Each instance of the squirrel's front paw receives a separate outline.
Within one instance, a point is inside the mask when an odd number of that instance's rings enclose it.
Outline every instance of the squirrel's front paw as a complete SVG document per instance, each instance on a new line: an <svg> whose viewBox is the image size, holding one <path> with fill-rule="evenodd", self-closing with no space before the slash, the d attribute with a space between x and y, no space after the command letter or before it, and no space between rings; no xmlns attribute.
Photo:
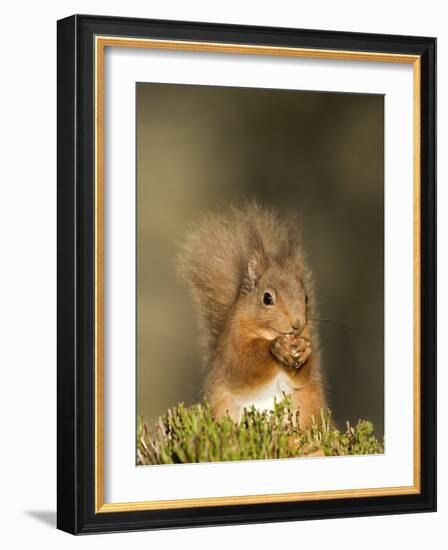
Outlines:
<svg viewBox="0 0 448 550"><path fill-rule="evenodd" d="M304 337L293 335L295 334L288 334L286 335L281 335L274 340L271 345L271 353L281 362L291 367L300 368L306 361L310 355L312 350L310 340Z"/></svg>

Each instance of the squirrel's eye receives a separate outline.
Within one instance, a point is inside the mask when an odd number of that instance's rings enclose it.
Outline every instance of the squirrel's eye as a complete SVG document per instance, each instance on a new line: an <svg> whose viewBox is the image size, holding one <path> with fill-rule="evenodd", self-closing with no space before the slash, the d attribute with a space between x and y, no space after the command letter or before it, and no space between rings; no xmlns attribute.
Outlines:
<svg viewBox="0 0 448 550"><path fill-rule="evenodd" d="M305 304L309 303L308 302L308 295L306 295L305 298Z"/></svg>
<svg viewBox="0 0 448 550"><path fill-rule="evenodd" d="M272 296L269 292L265 292L263 295L263 303L266 305L273 305L274 301Z"/></svg>

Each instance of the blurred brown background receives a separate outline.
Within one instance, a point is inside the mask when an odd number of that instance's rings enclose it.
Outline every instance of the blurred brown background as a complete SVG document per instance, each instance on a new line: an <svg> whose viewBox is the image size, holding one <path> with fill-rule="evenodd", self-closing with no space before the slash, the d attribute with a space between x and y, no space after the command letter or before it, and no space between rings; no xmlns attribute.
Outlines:
<svg viewBox="0 0 448 550"><path fill-rule="evenodd" d="M319 309L320 327L323 362L327 375L330 403L340 427L361 417L373 420L379 438L384 430L383 299L383 163L384 157L383 96L164 84L137 83L137 414L142 415L151 423L169 407L182 401L189 405L200 399L203 375L194 308L187 286L176 274L176 253L188 229L201 213L221 209L229 203L239 204L253 197L284 212L294 210L302 227L305 248L315 275Z"/></svg>

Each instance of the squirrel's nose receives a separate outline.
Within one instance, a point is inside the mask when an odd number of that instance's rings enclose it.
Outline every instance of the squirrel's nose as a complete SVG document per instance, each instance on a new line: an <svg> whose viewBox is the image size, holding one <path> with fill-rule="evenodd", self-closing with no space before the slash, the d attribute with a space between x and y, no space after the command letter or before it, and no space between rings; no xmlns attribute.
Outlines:
<svg viewBox="0 0 448 550"><path fill-rule="evenodd" d="M302 329L304 324L303 319L300 317L296 317L298 318L293 319L291 323L292 328L294 331L298 331Z"/></svg>

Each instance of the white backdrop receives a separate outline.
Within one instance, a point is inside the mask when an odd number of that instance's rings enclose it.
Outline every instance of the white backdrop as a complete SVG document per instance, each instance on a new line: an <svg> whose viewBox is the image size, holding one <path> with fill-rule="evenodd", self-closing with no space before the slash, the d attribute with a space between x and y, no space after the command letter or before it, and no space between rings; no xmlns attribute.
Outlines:
<svg viewBox="0 0 448 550"><path fill-rule="evenodd" d="M249 543L260 548L274 548L281 539L295 546L374 549L399 545L411 549L445 540L448 515L448 476L442 466L439 470L439 513L431 514L202 529L75 538L55 531L55 449L56 271L55 255L56 247L56 19L75 13L90 13L144 17L401 34L439 36L439 151L447 151L447 108L442 99L448 97L448 32L444 26L443 2L429 0L423 4L412 0L393 3L381 0L367 7L358 1L296 3L280 0L274 3L254 0L221 2L169 0L158 3L103 1L67 2L63 0L56 4L23 2L3 8L0 39L2 62L0 121L2 160L0 164L0 227L2 259L0 274L0 362L4 376L0 389L1 436L0 471L0 540L8 549L30 545L49 548L96 547L121 548L123 544L170 548L180 544L185 548L242 546ZM448 207L446 155L439 155L439 213ZM442 367L448 363L446 338L439 338L439 388L447 387L448 376ZM444 336L448 328L442 312L448 308L447 291L442 285L439 291L439 335ZM447 244L440 236L439 251L439 281L448 280ZM439 426L447 425L448 402L440 399ZM448 445L442 434L439 444L440 464L444 462ZM448 235L448 217L440 215L439 235Z"/></svg>
<svg viewBox="0 0 448 550"><path fill-rule="evenodd" d="M413 172L413 74L412 65L311 59L256 57L256 64L250 56L165 51L125 48L107 48L105 59L105 186L108 190L105 201L105 308L105 503L229 496L377 487L408 486L413 485L413 342L413 277ZM385 454L381 456L329 457L323 460L252 461L135 468L136 357L135 346L135 185L128 185L135 179L135 83L152 81L265 88L318 90L384 94L385 169L384 173L385 235L384 276L385 292L384 345Z"/></svg>

